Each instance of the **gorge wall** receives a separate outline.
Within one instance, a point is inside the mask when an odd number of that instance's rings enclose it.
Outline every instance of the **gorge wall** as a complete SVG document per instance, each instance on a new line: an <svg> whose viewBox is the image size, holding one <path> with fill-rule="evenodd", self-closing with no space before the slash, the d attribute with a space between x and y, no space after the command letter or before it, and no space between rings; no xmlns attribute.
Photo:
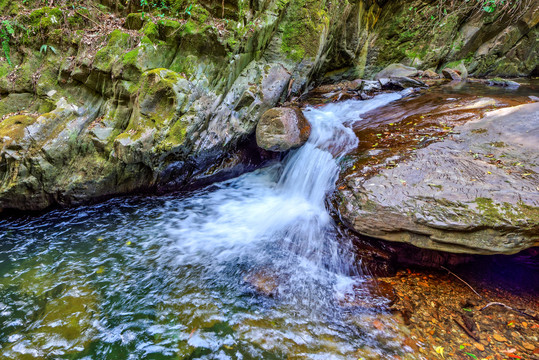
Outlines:
<svg viewBox="0 0 539 360"><path fill-rule="evenodd" d="M52 206L77 204L135 191L167 191L244 170L249 163L259 161L266 154L251 151L249 157L240 151L252 142L256 124L264 111L298 96L315 83L336 81L345 78L371 78L388 64L398 62L424 69L440 69L450 64L463 63L474 76L536 76L538 72L538 40L539 4L524 0L514 9L495 9L491 12L465 2L444 9L443 2L286 0L234 0L222 2L179 0L168 4L167 9L143 7L133 0L126 5L108 1L88 1L85 7L63 1L44 8L40 1L15 2L1 1L3 51L0 72L0 209L39 210Z"/></svg>

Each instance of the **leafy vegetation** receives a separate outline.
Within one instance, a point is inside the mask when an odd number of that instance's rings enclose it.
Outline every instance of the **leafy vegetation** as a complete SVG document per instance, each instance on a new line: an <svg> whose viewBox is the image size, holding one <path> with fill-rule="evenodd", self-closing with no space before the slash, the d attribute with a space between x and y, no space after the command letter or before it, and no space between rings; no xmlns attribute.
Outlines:
<svg viewBox="0 0 539 360"><path fill-rule="evenodd" d="M438 0L438 3L436 7L437 15L433 14L430 16L432 20L437 19L452 13L462 11L466 11L471 13L474 15L481 13L485 13L490 14L495 12L513 19L519 15L521 15L522 10L527 8L527 5L533 0L468 0L460 1Z"/></svg>
<svg viewBox="0 0 539 360"><path fill-rule="evenodd" d="M46 54L48 49L49 49L55 54L57 54L57 51L53 46L44 44L45 45L42 45L40 49L40 53L45 54Z"/></svg>
<svg viewBox="0 0 539 360"><path fill-rule="evenodd" d="M0 30L0 37L4 54L9 65L13 65L10 57L10 48L9 44L10 38L14 33L14 30L11 24L8 20L3 20L2 23Z"/></svg>

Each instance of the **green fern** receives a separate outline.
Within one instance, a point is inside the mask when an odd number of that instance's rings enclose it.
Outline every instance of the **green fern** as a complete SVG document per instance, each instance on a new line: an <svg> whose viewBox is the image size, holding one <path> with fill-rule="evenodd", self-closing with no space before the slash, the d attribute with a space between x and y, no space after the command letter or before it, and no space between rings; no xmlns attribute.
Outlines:
<svg viewBox="0 0 539 360"><path fill-rule="evenodd" d="M53 46L44 44L45 45L42 45L40 49L40 53L44 53L46 54L49 48L54 54L57 54L57 51Z"/></svg>
<svg viewBox="0 0 539 360"><path fill-rule="evenodd" d="M10 36L14 35L14 30L11 24L8 20L3 20L2 23L0 30L0 36L2 48L4 52L4 54L9 65L12 66L12 62L10 58L10 49L9 42Z"/></svg>
<svg viewBox="0 0 539 360"><path fill-rule="evenodd" d="M279 10L281 10L285 8L289 1L290 0L278 0L277 2L277 6Z"/></svg>

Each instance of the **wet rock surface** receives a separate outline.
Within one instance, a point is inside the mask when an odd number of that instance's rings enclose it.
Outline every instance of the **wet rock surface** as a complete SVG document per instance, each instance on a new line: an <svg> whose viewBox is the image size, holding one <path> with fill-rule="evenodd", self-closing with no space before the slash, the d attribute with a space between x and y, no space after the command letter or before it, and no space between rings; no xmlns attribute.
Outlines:
<svg viewBox="0 0 539 360"><path fill-rule="evenodd" d="M471 101L455 104L452 97L447 97L447 103L436 110L432 108L430 113L411 115L404 106L398 111L388 106L386 118L380 113L372 117L379 123L367 125L371 130L358 129L360 140L364 140L360 147L368 151L361 155L352 169L344 175L337 197L342 220L359 233L381 239L410 243L425 248L460 253L490 254L495 253L513 253L539 244L539 182L537 165L539 161L538 104L527 104L498 110L494 108L511 105L509 98L476 98ZM482 117L485 110L493 110ZM383 124L384 120L396 122ZM517 96L512 104L518 103Z"/></svg>
<svg viewBox="0 0 539 360"><path fill-rule="evenodd" d="M256 129L256 139L258 146L265 150L280 152L299 147L305 143L309 137L311 131L311 127L308 121L305 117L300 109L296 107L284 107L271 109L265 112L258 123Z"/></svg>
<svg viewBox="0 0 539 360"><path fill-rule="evenodd" d="M408 88L415 88L426 87L426 84L419 80L406 77L393 77L391 78L380 78L379 80L382 90L400 90Z"/></svg>
<svg viewBox="0 0 539 360"><path fill-rule="evenodd" d="M418 71L416 68L399 64L391 64L378 73L375 77L377 79L387 78L400 77L412 77L417 75Z"/></svg>
<svg viewBox="0 0 539 360"><path fill-rule="evenodd" d="M517 82L511 80L498 78L493 78L495 79L490 79L486 81L486 84L490 86L499 86L503 87L516 88L520 86L521 85Z"/></svg>
<svg viewBox="0 0 539 360"><path fill-rule="evenodd" d="M446 68L442 70L442 73L445 79L447 79L455 81L461 81L462 79L461 75L455 70L454 69Z"/></svg>
<svg viewBox="0 0 539 360"><path fill-rule="evenodd" d="M421 77L429 78L434 79L439 78L439 75L434 71L430 69L426 69L428 70L423 71L421 75Z"/></svg>

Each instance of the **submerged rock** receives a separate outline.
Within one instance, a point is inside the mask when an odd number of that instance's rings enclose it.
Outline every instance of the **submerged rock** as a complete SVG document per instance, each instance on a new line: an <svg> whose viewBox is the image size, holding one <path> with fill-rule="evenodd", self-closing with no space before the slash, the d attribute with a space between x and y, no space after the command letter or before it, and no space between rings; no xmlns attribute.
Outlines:
<svg viewBox="0 0 539 360"><path fill-rule="evenodd" d="M258 146L266 150L282 152L302 145L307 141L311 131L311 126L299 108L295 107L284 107L271 109L265 112L262 116L256 128L256 139Z"/></svg>
<svg viewBox="0 0 539 360"><path fill-rule="evenodd" d="M272 273L268 269L262 270L247 274L244 278L245 282L250 285L259 293L263 295L271 297L277 295L279 284L279 280L277 275Z"/></svg>
<svg viewBox="0 0 539 360"><path fill-rule="evenodd" d="M510 254L539 244L539 129L536 121L539 116L539 103L534 103L492 111L483 118L454 128L459 134L416 151L409 160L400 162L394 167L381 170L378 177L349 176L347 183L340 191L340 214L345 223L361 234L387 240L409 243L419 247L458 253L485 254L503 253Z"/></svg>
<svg viewBox="0 0 539 360"><path fill-rule="evenodd" d="M486 81L486 84L490 86L497 86L513 88L517 88L521 85L520 84L514 81L498 78L494 78Z"/></svg>
<svg viewBox="0 0 539 360"><path fill-rule="evenodd" d="M374 78L378 80L383 78L404 77L412 77L417 75L418 71L416 68L407 66L400 64L391 64L378 73Z"/></svg>
<svg viewBox="0 0 539 360"><path fill-rule="evenodd" d="M21 354L31 353L44 358L48 356L59 355L76 354L88 348L91 342L98 333L96 322L98 318L98 298L92 289L81 287L72 287L67 289L60 298L48 301L39 322L39 328L34 329L13 343L7 353L12 359L28 358Z"/></svg>

